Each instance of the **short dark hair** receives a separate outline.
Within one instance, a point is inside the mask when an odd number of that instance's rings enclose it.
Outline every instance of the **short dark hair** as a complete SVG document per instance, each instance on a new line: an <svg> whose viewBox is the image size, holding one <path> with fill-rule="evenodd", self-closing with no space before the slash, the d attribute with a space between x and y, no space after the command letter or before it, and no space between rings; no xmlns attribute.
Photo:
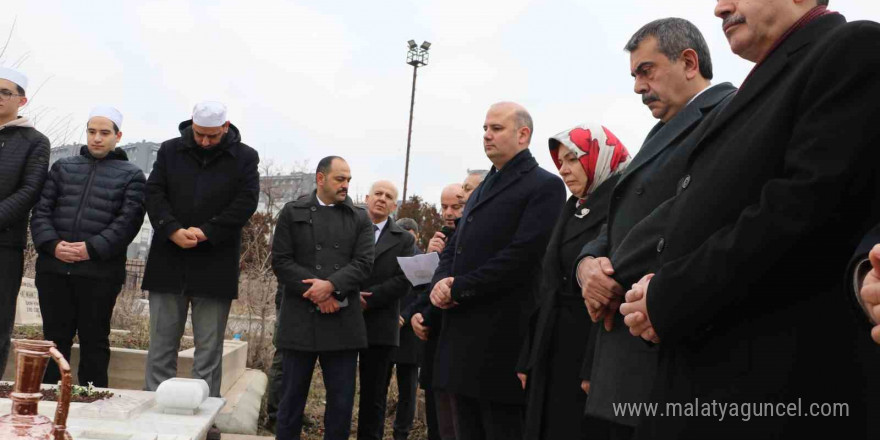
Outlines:
<svg viewBox="0 0 880 440"><path fill-rule="evenodd" d="M26 92L25 91L21 86L16 84L17 92L20 96L24 97L26 96Z"/></svg>
<svg viewBox="0 0 880 440"><path fill-rule="evenodd" d="M829 0L817 0L817 5L820 6L828 6L829 2Z"/></svg>
<svg viewBox="0 0 880 440"><path fill-rule="evenodd" d="M345 160L338 156L327 156L319 161L316 171L316 174L319 173L326 175L328 174L332 166L332 161L336 159Z"/></svg>
<svg viewBox="0 0 880 440"><path fill-rule="evenodd" d="M683 51L691 49L697 53L700 73L706 80L711 80L713 76L711 57L708 46L702 34L696 26L687 20L680 18L671 17L655 20L645 25L634 34L625 46L625 50L631 53L637 50L642 41L649 37L656 38L659 50L672 62L676 62Z"/></svg>

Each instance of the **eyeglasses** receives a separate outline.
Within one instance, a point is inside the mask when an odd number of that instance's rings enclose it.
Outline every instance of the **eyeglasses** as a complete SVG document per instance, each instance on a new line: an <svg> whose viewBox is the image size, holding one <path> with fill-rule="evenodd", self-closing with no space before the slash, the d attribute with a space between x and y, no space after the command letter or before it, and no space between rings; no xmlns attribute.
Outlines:
<svg viewBox="0 0 880 440"><path fill-rule="evenodd" d="M5 89L0 89L0 99L8 100L14 96L22 96L24 95L13 93L12 91Z"/></svg>

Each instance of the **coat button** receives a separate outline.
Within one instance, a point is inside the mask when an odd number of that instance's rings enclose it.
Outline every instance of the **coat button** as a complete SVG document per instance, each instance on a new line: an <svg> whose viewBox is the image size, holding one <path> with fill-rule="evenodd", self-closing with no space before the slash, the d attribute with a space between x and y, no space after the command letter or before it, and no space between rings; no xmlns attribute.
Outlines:
<svg viewBox="0 0 880 440"><path fill-rule="evenodd" d="M335 270L339 270L340 268L339 264L335 264L334 267Z"/></svg>
<svg viewBox="0 0 880 440"><path fill-rule="evenodd" d="M473 216L469 216L467 220L468 223L472 222L474 218Z"/></svg>
<svg viewBox="0 0 880 440"><path fill-rule="evenodd" d="M686 175L683 179L681 183L681 187L682 189L686 189L689 185L691 182L691 177L690 175Z"/></svg>
<svg viewBox="0 0 880 440"><path fill-rule="evenodd" d="M317 252L318 251L322 250L322 246L319 244L317 244L315 248L316 248Z"/></svg>
<svg viewBox="0 0 880 440"><path fill-rule="evenodd" d="M316 265L316 270L321 270L322 268L322 266L320 265Z"/></svg>
<svg viewBox="0 0 880 440"><path fill-rule="evenodd" d="M568 280L567 276L563 276L562 279L565 282L569 281Z"/></svg>
<svg viewBox="0 0 880 440"><path fill-rule="evenodd" d="M334 243L334 248L337 249L341 246L337 243L335 245Z"/></svg>
<svg viewBox="0 0 880 440"><path fill-rule="evenodd" d="M644 188L640 186L636 189L635 194L640 196L641 195L644 193Z"/></svg>
<svg viewBox="0 0 880 440"><path fill-rule="evenodd" d="M159 220L158 224L161 225L163 225L165 223L164 219L160 220Z"/></svg>
<svg viewBox="0 0 880 440"><path fill-rule="evenodd" d="M313 206L309 209L314 212L318 209L314 206Z"/></svg>
<svg viewBox="0 0 880 440"><path fill-rule="evenodd" d="M656 249L658 253L662 253L665 247L665 245L666 243L664 238L660 238L657 244L657 245Z"/></svg>
<svg viewBox="0 0 880 440"><path fill-rule="evenodd" d="M457 247L456 253L460 255L461 253L462 255L462 249L460 246L458 249Z"/></svg>

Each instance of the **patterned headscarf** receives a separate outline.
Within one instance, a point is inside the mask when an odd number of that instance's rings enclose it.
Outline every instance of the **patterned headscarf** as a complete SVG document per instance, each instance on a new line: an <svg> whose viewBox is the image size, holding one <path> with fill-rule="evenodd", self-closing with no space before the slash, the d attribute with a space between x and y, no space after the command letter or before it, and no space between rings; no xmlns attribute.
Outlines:
<svg viewBox="0 0 880 440"><path fill-rule="evenodd" d="M550 152L557 169L561 168L562 163L558 155L558 145L563 144L575 154L586 172L588 178L586 195L590 194L611 176L623 172L629 163L630 156L626 148L613 133L603 126L596 124L583 124L560 133L550 138L549 143Z"/></svg>

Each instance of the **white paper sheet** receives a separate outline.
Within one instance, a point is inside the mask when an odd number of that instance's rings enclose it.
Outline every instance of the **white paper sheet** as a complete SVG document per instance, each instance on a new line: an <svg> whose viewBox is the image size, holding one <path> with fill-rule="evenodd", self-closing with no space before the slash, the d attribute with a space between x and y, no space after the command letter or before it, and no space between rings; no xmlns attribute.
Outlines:
<svg viewBox="0 0 880 440"><path fill-rule="evenodd" d="M404 272L408 280L415 286L428 283L431 281L435 271L439 264L439 254L435 252L418 255L411 257L396 257L401 268Z"/></svg>

